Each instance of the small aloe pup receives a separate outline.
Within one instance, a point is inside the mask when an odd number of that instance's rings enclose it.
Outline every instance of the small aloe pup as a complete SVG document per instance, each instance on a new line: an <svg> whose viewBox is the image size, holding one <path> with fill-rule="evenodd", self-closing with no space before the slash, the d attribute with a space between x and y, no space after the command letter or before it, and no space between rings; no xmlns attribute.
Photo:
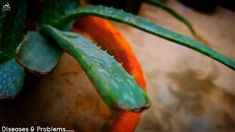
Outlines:
<svg viewBox="0 0 235 132"><path fill-rule="evenodd" d="M139 65L130 49L126 43L121 43L120 47L111 45L102 39L89 28L89 22L91 25L99 19L90 22L90 18L86 19L85 16L94 16L130 25L144 31L190 48L216 60L217 61L234 70L235 68L235 62L208 47L204 44L195 40L174 32L145 19L120 10L109 7L88 5L89 6L81 6L78 0L49 0L43 1L43 8L36 20L36 31L29 31L24 28L25 19L27 11L27 0L21 0L16 1L12 0L3 0L3 4L8 2L12 5L11 10L1 10L0 21L0 76L0 98L6 98L13 97L19 92L23 85L25 72L30 72L40 76L46 75L52 71L59 61L63 52L67 52L77 60L93 84L103 101L111 108L121 111L120 117L115 121L111 127L111 131L134 131L135 126L138 122L140 112L141 112L150 106L150 102L144 90L145 84L142 72ZM120 54L123 50L130 60L126 60ZM79 31L75 33L70 32L74 24L76 19L74 30ZM93 41L82 35L84 33L89 35ZM128 123L128 117L134 119ZM82 26L84 20L88 23ZM130 124L123 128L124 124Z"/></svg>

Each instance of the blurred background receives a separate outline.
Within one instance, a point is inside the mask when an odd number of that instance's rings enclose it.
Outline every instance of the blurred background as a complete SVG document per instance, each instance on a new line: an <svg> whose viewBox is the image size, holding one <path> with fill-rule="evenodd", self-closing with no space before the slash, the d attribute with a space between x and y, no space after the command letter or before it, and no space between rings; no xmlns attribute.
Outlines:
<svg viewBox="0 0 235 132"><path fill-rule="evenodd" d="M145 74L147 85L147 92L152 101L152 107L143 112L141 120L137 129L138 132L154 132L158 131L163 132L181 132L185 131L192 132L235 132L235 72L227 68L215 61L194 51L170 42L124 25L115 24L121 31L124 36L128 39L142 66ZM210 47L235 60L235 12L227 9L221 6L215 6L213 2L205 8L212 9L206 11L191 7L174 0L168 1L169 6L176 10L190 21L198 34L202 37L202 41ZM170 29L187 36L193 37L189 31L185 26L163 10L146 4L142 4L139 15ZM199 0L202 6L204 2Z"/></svg>

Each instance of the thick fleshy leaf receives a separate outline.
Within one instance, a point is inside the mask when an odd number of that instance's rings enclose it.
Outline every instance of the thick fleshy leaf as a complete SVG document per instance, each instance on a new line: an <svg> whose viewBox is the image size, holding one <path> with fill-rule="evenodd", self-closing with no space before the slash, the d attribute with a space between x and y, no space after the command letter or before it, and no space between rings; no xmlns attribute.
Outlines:
<svg viewBox="0 0 235 132"><path fill-rule="evenodd" d="M20 53L17 60L23 65L30 71L37 74L45 74L49 72L54 68L61 57L62 53L61 49L57 48L56 45L52 45L38 34L31 34L30 36L34 38L30 39L29 38L30 42L25 42L27 43L22 53ZM70 13L77 8L80 4L78 0L47 0L45 1L44 2L44 6L40 17L39 24L41 26L45 24L49 24L49 25L55 21L53 20L55 20L61 17L61 15L66 15ZM63 30L70 30L72 26L73 22L70 23L63 26ZM33 44L35 40L32 39L36 38L40 40L36 43L38 43L37 45ZM38 53L37 50L41 50ZM29 49L31 50L33 51L29 51ZM42 58L45 57L47 58Z"/></svg>
<svg viewBox="0 0 235 132"><path fill-rule="evenodd" d="M41 75L43 74L47 74L49 72L55 67L59 60L63 52L57 45L52 44L52 42L46 39L38 33L36 32L29 31L27 35L20 45L17 50L17 54L16 58L18 62L28 70L33 73Z"/></svg>
<svg viewBox="0 0 235 132"><path fill-rule="evenodd" d="M3 62L9 60L15 56L15 51L17 47L23 38L24 26L24 24L26 13L27 0L4 0L0 2L1 3L0 28L0 62ZM2 7L6 6L5 7L5 8Z"/></svg>
<svg viewBox="0 0 235 132"><path fill-rule="evenodd" d="M53 38L59 45L62 48L76 59L81 65L81 66L88 76L96 88L96 89L105 102L111 107L116 108L123 110L139 112L150 106L149 105L149 100L145 92L141 89L132 76L130 76L116 60L111 56L99 48L89 40L77 34L69 32L62 32L50 26L44 26L41 28L41 32L49 37Z"/></svg>
<svg viewBox="0 0 235 132"><path fill-rule="evenodd" d="M235 62L229 58L222 55L216 51L210 48L204 44L198 41L175 32L158 25L148 20L142 18L123 11L108 7L100 6L88 6L84 7L81 7L76 10L73 12L58 19L54 21L51 25L57 27L62 27L67 23L79 17L91 15L97 16L108 19L127 24L152 34L163 38L168 40L179 44L192 49L210 57L211 58L220 62L230 68L234 70L235 70Z"/></svg>
<svg viewBox="0 0 235 132"><path fill-rule="evenodd" d="M23 86L25 73L23 68L16 63L15 59L11 59L13 60L10 60L0 64L0 99L12 97L14 96L21 90L22 86Z"/></svg>
<svg viewBox="0 0 235 132"><path fill-rule="evenodd" d="M173 9L166 4L164 3L160 0L142 0L145 2L154 6L159 7L171 14L173 16L180 21L186 25L189 29L193 35L198 36L193 28L193 27L189 21L183 16Z"/></svg>

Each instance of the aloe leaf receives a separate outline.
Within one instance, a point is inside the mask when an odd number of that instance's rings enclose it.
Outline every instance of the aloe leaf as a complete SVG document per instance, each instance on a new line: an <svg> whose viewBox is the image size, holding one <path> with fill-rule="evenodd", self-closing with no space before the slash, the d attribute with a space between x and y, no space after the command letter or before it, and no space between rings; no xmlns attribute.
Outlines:
<svg viewBox="0 0 235 132"><path fill-rule="evenodd" d="M189 29L193 35L198 36L195 31L193 27L189 21L184 17L176 11L170 7L168 6L160 0L145 0L143 1L154 6L159 7L163 9L169 13L177 19L186 25Z"/></svg>
<svg viewBox="0 0 235 132"><path fill-rule="evenodd" d="M52 45L49 41L44 39L40 34L36 33L30 33L29 35L28 33L28 38L23 42L22 47L18 52L17 61L21 64L27 69L31 72L32 72L39 75L46 74L52 70L56 65L61 57L62 53L63 53L60 48L56 47L56 45ZM61 15L66 15L70 13L80 5L79 1L77 0L45 0L44 3L43 9L40 18L39 22L39 26L52 23L57 19L61 17ZM63 26L63 30L70 30L72 26L73 22L70 23ZM36 51L40 49L40 52Z"/></svg>
<svg viewBox="0 0 235 132"><path fill-rule="evenodd" d="M43 8L40 18L40 22L39 20L40 26L46 24L50 25L52 23L57 19L64 15L66 15L70 13L76 9L80 4L78 0L48 0L44 1L44 5ZM69 24L62 27L65 30L70 30L72 26L72 23Z"/></svg>
<svg viewBox="0 0 235 132"><path fill-rule="evenodd" d="M68 32L63 32L56 29L50 26L43 26L40 31L47 36L52 38L56 41L59 46L71 55L78 61L85 72L86 73L100 95L103 99L110 107L119 109L123 110L139 112L150 106L149 105L149 100L145 92L141 89L132 76L130 76L116 60L111 56L104 51L99 48L89 40L80 35L74 33Z"/></svg>
<svg viewBox="0 0 235 132"><path fill-rule="evenodd" d="M1 2L0 26L0 62L3 62L9 60L15 56L15 51L17 47L23 38L24 26L24 24L26 13L27 0L3 0ZM8 5L6 9L2 8L5 6L3 5Z"/></svg>
<svg viewBox="0 0 235 132"><path fill-rule="evenodd" d="M41 75L47 74L49 72L55 67L59 60L63 52L57 45L52 44L52 42L47 40L42 36L39 33L30 31L27 34L27 35L23 41L21 43L17 50L17 54L16 57L17 61L29 71L36 74Z"/></svg>
<svg viewBox="0 0 235 132"><path fill-rule="evenodd" d="M16 95L21 89L23 85L25 73L23 68L17 64L17 63L14 58L10 60L0 64L0 99L12 97Z"/></svg>
<svg viewBox="0 0 235 132"><path fill-rule="evenodd" d="M179 44L192 49L210 57L211 58L218 61L219 62L234 70L235 70L235 62L229 58L222 55L216 51L210 48L204 44L198 41L175 32L158 25L150 21L140 17L131 14L123 11L108 7L100 6L87 6L85 7L81 7L69 14L61 17L61 18L54 21L54 23L50 24L56 27L60 27L64 25L72 20L76 19L79 17L86 16L90 15L97 16L111 20L118 22L127 24L134 27L160 37Z"/></svg>

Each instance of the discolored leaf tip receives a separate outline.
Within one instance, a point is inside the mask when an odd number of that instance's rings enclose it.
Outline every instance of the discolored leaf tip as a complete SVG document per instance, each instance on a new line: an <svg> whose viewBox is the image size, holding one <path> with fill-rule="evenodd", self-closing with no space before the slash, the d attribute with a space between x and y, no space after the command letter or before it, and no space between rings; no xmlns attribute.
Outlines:
<svg viewBox="0 0 235 132"><path fill-rule="evenodd" d="M52 42L46 39L37 32L31 31L29 31L23 41L21 42L16 51L16 61L22 66L29 72L34 74L38 76L41 76L49 74L59 61L62 54L63 53L61 49L60 49L55 45L51 44Z"/></svg>
<svg viewBox="0 0 235 132"><path fill-rule="evenodd" d="M120 105L117 101L114 108L114 109L128 112L140 113L147 109L151 106L151 103L150 102L142 106L135 107L131 108L128 108L122 105Z"/></svg>

